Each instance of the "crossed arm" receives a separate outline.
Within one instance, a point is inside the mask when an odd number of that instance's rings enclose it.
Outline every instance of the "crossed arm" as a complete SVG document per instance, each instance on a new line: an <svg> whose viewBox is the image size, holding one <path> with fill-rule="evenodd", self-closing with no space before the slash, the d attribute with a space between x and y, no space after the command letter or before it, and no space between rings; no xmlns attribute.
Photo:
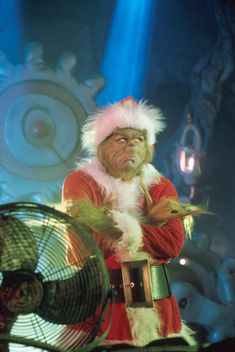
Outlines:
<svg viewBox="0 0 235 352"><path fill-rule="evenodd" d="M133 241L137 243L134 247L130 246L130 251L142 251L147 252L154 258L165 260L176 257L182 248L184 239L184 233L181 218L174 216L177 212L175 208L177 201L177 194L173 185L167 180L153 188L151 195L153 199L153 206L142 216L138 218L128 215L134 225L126 230L123 225L125 218L127 214L123 211L115 211L118 216L114 216L114 212L111 209L110 204L104 204L95 198L96 196L97 184L91 187L90 182L90 178L85 177L78 174L78 175L69 176L64 183L63 194L64 202L67 202L68 213L76 218L81 223L100 236L102 236L109 242L116 242L121 245L122 241L127 248ZM136 234L139 233L139 238Z"/></svg>

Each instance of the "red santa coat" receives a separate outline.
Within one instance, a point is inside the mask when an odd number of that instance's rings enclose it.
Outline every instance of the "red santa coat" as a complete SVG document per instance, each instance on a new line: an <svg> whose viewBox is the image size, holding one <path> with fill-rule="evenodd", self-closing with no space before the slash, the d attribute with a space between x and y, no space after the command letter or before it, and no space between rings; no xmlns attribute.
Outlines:
<svg viewBox="0 0 235 352"><path fill-rule="evenodd" d="M182 221L178 219L174 219L161 227L152 226L139 223L138 215L144 212L146 206L143 193L139 185L139 177L135 177L131 182L125 182L109 176L105 173L98 161L94 161L80 169L68 175L63 186L63 199L64 203L88 197L95 205L100 206L106 201L112 201L114 208L111 213L119 229L123 234L121 240L117 242L115 248L111 248L102 235L94 233L94 238L103 253L106 265L109 271L119 269L122 261L150 258L151 264L158 265L168 262L179 255L183 245L184 237ZM175 297L172 296L155 301L155 308L126 308L125 303L115 303L113 309L113 315L111 327L107 339L107 343L129 343L140 346L162 337L173 336L187 336L187 331L182 326L179 310ZM161 176L151 164L144 166L143 181L155 203L162 197L178 197L175 187L169 180ZM73 262L73 246L71 241L67 260ZM101 330L106 329L107 323L105 318Z"/></svg>

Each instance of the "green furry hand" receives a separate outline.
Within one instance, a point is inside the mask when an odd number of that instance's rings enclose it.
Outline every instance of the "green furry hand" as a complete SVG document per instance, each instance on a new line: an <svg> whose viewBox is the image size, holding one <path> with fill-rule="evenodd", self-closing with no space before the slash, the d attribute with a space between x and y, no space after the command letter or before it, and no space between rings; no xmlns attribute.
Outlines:
<svg viewBox="0 0 235 352"><path fill-rule="evenodd" d="M89 199L83 199L78 201L73 201L72 205L69 207L68 211L69 215L70 215L78 220L78 222L87 226L92 230L99 233L104 235L106 237L111 240L117 240L121 237L121 233L115 226L115 224L112 218L109 214L110 206L107 204L103 206L99 207L94 205Z"/></svg>

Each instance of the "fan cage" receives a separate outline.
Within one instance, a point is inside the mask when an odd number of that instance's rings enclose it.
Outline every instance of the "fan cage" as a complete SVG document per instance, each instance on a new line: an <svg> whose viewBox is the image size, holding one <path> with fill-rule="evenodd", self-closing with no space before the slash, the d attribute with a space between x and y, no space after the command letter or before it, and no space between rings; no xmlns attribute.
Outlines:
<svg viewBox="0 0 235 352"><path fill-rule="evenodd" d="M0 252L0 284L2 284L4 272L12 269L15 271L23 269L32 271L42 279L43 288L52 285L53 289L59 289L58 294L61 300L55 322L52 309L52 316L47 314L46 305L43 312L38 311L27 314L19 314L10 333L15 339L23 337L39 343L43 343L44 350L53 346L59 350L74 350L89 343L95 339L100 325L103 311L110 293L109 284L109 276L101 252L89 233L75 220L66 214L45 205L24 202L7 204L0 207L0 230L4 235L4 239L13 238L8 244L8 248L4 248L4 254L12 257L5 258L6 266L3 271ZM68 264L67 255L69 245L68 238L72 236L75 240L73 244L74 248L73 261ZM18 343L9 343L10 351L33 351L32 347L27 347ZM73 279L77 274L80 278L78 282ZM6 228L6 219L9 224Z"/></svg>

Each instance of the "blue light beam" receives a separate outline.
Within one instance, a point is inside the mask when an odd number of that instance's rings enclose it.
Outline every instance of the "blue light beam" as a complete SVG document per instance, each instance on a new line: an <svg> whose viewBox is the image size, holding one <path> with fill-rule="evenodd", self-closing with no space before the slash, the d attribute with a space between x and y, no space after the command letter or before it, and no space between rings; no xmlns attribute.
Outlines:
<svg viewBox="0 0 235 352"><path fill-rule="evenodd" d="M138 100L142 97L144 90L147 67L148 67L149 49L152 31L154 8L156 0L117 0L116 7L109 36L101 69L101 73L105 77L106 83L104 88L97 97L96 101L98 105L104 105L118 101L128 96L132 96Z"/></svg>
<svg viewBox="0 0 235 352"><path fill-rule="evenodd" d="M21 4L21 0L0 0L0 24L1 28L0 35L0 51L2 51L6 54L10 61L14 63L18 63L20 56L19 54L21 46L22 40L22 29L20 9Z"/></svg>

